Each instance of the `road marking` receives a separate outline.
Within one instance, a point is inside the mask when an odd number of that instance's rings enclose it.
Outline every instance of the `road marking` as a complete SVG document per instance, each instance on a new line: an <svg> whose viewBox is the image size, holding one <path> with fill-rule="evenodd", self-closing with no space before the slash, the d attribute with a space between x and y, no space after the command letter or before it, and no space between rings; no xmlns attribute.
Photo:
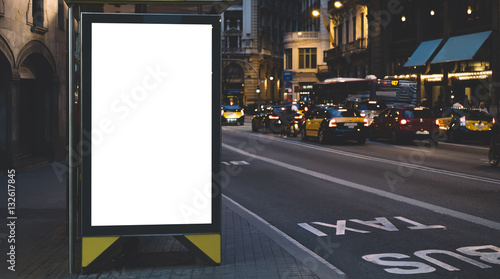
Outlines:
<svg viewBox="0 0 500 279"><path fill-rule="evenodd" d="M489 150L489 148L474 146L459 144L452 143L440 142L440 144L454 146L465 147L478 149L483 150Z"/></svg>
<svg viewBox="0 0 500 279"><path fill-rule="evenodd" d="M416 151L429 153L433 151L430 150L423 149L421 148L417 148L407 147L390 144L386 144L386 143L370 141L371 144L381 145L384 146L388 146L403 149Z"/></svg>
<svg viewBox="0 0 500 279"><path fill-rule="evenodd" d="M299 226L312 233L319 237L324 236L328 236L328 235L321 231L313 227L306 223L298 223Z"/></svg>
<svg viewBox="0 0 500 279"><path fill-rule="evenodd" d="M232 161L226 162L228 161L222 161L221 164L230 166L231 165L239 166L244 165L249 165L249 163L245 161Z"/></svg>
<svg viewBox="0 0 500 279"><path fill-rule="evenodd" d="M381 254L374 254L362 256L362 259L375 264L391 268L384 268L385 271L389 273L402 275L411 274L422 274L435 272L437 269L423 262L409 261L402 261L386 260L389 259L407 259L411 257L409 255L397 253L385 253ZM415 253L412 254L421 259L448 271L460 271L460 269L434 258L430 257L429 254L437 254L446 255L462 261L482 269L492 268L492 266L469 258L451 251L436 249L430 249L413 252ZM498 257L500 254L500 248L493 245L484 245L480 246L476 246L462 247L455 249L459 252L469 256L479 256L482 261L496 265L500 264ZM487 252L483 250L493 250Z"/></svg>
<svg viewBox="0 0 500 279"><path fill-rule="evenodd" d="M449 216L462 220L497 230L500 230L500 223L454 210L410 198L374 188L321 173L315 171L309 170L273 159L249 153L227 144L222 143L222 147L249 157L260 160L265 162L301 173L327 181L340 185L366 192L397 201L418 207Z"/></svg>
<svg viewBox="0 0 500 279"><path fill-rule="evenodd" d="M331 264L303 245L256 214L249 210L230 198L224 195L222 195L224 205L225 205L248 222L256 227L260 231L295 258L300 261L312 271L320 278L346 278L346 274L336 267Z"/></svg>
<svg viewBox="0 0 500 279"><path fill-rule="evenodd" d="M417 170L430 172L454 177L467 179L500 185L500 180L496 179L467 174L456 172L440 169L433 168L420 165L386 159L344 151L341 150L328 148L300 142L289 141L286 143L290 144L306 147L308 148L340 155L359 159L366 160L393 165L400 167L404 167ZM260 135L253 135L257 137L263 137ZM276 138L276 140L284 140L282 139ZM416 152L419 150L415 150Z"/></svg>

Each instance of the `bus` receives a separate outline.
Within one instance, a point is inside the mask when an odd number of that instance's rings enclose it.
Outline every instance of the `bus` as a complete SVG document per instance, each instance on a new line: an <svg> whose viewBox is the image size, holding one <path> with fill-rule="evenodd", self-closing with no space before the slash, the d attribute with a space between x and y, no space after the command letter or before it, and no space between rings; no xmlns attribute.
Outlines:
<svg viewBox="0 0 500 279"><path fill-rule="evenodd" d="M340 78L331 78L313 85L313 91L311 95L311 101L317 104L332 104L336 105L344 103L347 99L378 100L389 106L402 105L417 105L417 83L414 81L398 79L384 79Z"/></svg>

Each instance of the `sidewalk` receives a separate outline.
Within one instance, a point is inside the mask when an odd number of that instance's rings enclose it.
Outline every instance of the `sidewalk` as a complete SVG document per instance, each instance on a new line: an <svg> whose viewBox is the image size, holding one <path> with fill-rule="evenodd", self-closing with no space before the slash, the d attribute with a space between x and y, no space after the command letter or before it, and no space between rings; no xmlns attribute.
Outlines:
<svg viewBox="0 0 500 279"><path fill-rule="evenodd" d="M157 236L139 237L138 254L123 266L101 270L97 273L82 275L68 273L68 242L66 234L67 230L65 203L59 198L65 195L64 182L58 181L49 164L18 173L16 181L17 185L27 188L34 187L37 191L18 191L18 215L16 237L17 248L16 255L16 272L8 270L4 260L0 274L0 278L153 278L324 278L342 278L338 270L310 254L304 253L304 249L278 233L276 229L268 224L257 216L253 216L231 200L224 196L222 208L222 265L212 266L196 258L195 254L185 248L172 236ZM5 256L7 249L7 229L1 229L0 234L0 242L1 253ZM40 195L42 192L44 197L55 197L42 202L38 196L30 197L21 197L21 195ZM1 228L6 228L6 218L0 222ZM304 265L301 260L316 268L312 270ZM2 176L0 182L4 186L7 178ZM5 210L6 202L0 205L0 210ZM5 193L1 193L2 201Z"/></svg>

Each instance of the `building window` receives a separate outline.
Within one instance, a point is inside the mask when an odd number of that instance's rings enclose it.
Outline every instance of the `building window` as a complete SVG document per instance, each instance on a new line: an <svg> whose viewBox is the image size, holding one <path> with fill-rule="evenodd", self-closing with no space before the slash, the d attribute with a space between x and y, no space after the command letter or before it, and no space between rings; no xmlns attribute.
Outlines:
<svg viewBox="0 0 500 279"><path fill-rule="evenodd" d="M40 27L45 27L43 26L44 20L44 5L43 0L31 0L33 1L32 8L33 26Z"/></svg>
<svg viewBox="0 0 500 279"><path fill-rule="evenodd" d="M364 16L365 18L364 13L361 13L360 19L361 21L360 23L361 39L364 39L365 35L364 37L364 27L365 23L364 18Z"/></svg>
<svg viewBox="0 0 500 279"><path fill-rule="evenodd" d="M240 47L241 41L241 37L237 36L228 36L228 48L233 49L239 49Z"/></svg>
<svg viewBox="0 0 500 279"><path fill-rule="evenodd" d="M352 27L353 31L352 33L353 37L352 39L353 41L357 39L356 36L356 26L357 28L356 21L356 16L353 16L352 21Z"/></svg>
<svg viewBox="0 0 500 279"><path fill-rule="evenodd" d="M317 52L316 48L300 48L299 51L299 69L315 69L317 65Z"/></svg>
<svg viewBox="0 0 500 279"><path fill-rule="evenodd" d="M285 69L292 69L292 49L285 49L284 52Z"/></svg>
<svg viewBox="0 0 500 279"><path fill-rule="evenodd" d="M338 31L337 33L338 39L338 44L336 45L341 45L343 42L343 24L339 24L337 27Z"/></svg>
<svg viewBox="0 0 500 279"><path fill-rule="evenodd" d="M346 43L349 43L350 42L349 35L350 34L349 30L350 32L349 28L350 24L349 26L349 20L348 18L345 22L345 29L346 39Z"/></svg>

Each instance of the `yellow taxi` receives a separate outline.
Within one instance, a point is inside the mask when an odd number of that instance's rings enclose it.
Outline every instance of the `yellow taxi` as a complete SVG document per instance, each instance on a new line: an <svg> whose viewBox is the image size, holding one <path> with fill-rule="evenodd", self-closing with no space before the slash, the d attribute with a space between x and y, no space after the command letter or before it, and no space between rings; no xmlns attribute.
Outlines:
<svg viewBox="0 0 500 279"><path fill-rule="evenodd" d="M447 108L442 110L437 120L441 137L447 136L448 141L453 142L459 142L463 139L474 140L480 140L488 143L492 135L492 131L495 124L495 119L490 115L477 109L455 108Z"/></svg>
<svg viewBox="0 0 500 279"><path fill-rule="evenodd" d="M244 115L245 117L244 111L241 107L234 105L222 105L221 108L221 123L224 124L235 124L244 125Z"/></svg>
<svg viewBox="0 0 500 279"><path fill-rule="evenodd" d="M356 110L339 107L323 107L317 109L305 122L303 129L301 131L301 137L303 141L307 140L311 137L316 137L321 144L325 144L335 139L343 139L356 140L358 144L365 144L368 132L368 126L364 118Z"/></svg>

